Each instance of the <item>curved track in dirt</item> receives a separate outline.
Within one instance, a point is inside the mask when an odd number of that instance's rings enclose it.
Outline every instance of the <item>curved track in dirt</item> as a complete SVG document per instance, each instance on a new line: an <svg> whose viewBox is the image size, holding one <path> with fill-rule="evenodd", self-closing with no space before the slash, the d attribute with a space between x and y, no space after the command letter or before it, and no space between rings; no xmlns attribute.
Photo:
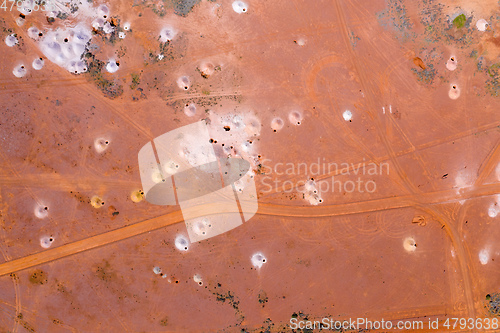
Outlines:
<svg viewBox="0 0 500 333"><path fill-rule="evenodd" d="M292 217L320 217L337 216L393 209L414 206L420 206L425 207L430 205L492 195L500 191L500 184L494 184L464 189L458 198L455 190L451 190L422 194L415 194L340 205L309 207L302 207L268 204L260 204L257 214L264 215ZM182 211L176 211L166 215L147 220L111 231L34 254L0 264L0 276L8 274L89 250L155 230L183 221ZM208 206L199 206L192 208L193 213L200 217L208 215L232 211L223 211L222 206L210 205ZM442 216L437 217L442 223Z"/></svg>

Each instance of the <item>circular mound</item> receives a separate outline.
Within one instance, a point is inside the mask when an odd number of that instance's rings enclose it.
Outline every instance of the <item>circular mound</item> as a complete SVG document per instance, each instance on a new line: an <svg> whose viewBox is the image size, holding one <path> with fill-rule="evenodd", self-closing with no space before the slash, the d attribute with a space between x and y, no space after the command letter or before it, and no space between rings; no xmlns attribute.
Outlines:
<svg viewBox="0 0 500 333"><path fill-rule="evenodd" d="M47 236L44 236L40 238L40 243L41 247L45 249L49 248L52 244L55 238Z"/></svg>
<svg viewBox="0 0 500 333"><path fill-rule="evenodd" d="M5 39L5 42L7 46L11 47L15 46L18 42L18 40L14 34L10 34L12 35L8 35Z"/></svg>
<svg viewBox="0 0 500 333"><path fill-rule="evenodd" d="M105 205L105 202L98 196L94 196L91 198L91 202L90 202L93 207L97 209Z"/></svg>
<svg viewBox="0 0 500 333"><path fill-rule="evenodd" d="M195 103L188 103L190 104L186 104L184 108L184 113L189 117L191 117L195 115L196 113L196 107Z"/></svg>
<svg viewBox="0 0 500 333"><path fill-rule="evenodd" d="M177 33L172 27L168 26L166 27L164 27L160 32L160 41L164 43L168 42L174 39Z"/></svg>
<svg viewBox="0 0 500 333"><path fill-rule="evenodd" d="M180 251L185 252L189 250L189 243L188 239L184 236L182 235L178 235L175 240L175 247Z"/></svg>
<svg viewBox="0 0 500 333"><path fill-rule="evenodd" d="M352 119L352 112L349 110L347 110L343 112L343 119L346 121L351 121Z"/></svg>
<svg viewBox="0 0 500 333"><path fill-rule="evenodd" d="M404 239L403 244L404 249L409 252L413 252L416 250L417 246L417 245L413 237L408 237Z"/></svg>
<svg viewBox="0 0 500 333"><path fill-rule="evenodd" d="M14 67L13 71L13 75L17 77L17 78L21 78L25 76L27 74L27 70L23 63Z"/></svg>
<svg viewBox="0 0 500 333"><path fill-rule="evenodd" d="M141 202L144 198L144 194L143 190L136 190L131 193L130 197L133 202L137 203Z"/></svg>
<svg viewBox="0 0 500 333"><path fill-rule="evenodd" d="M476 27L478 30L483 32L486 31L486 30L488 26L488 22L484 19L479 19L476 23Z"/></svg>
<svg viewBox="0 0 500 333"><path fill-rule="evenodd" d="M260 253L255 253L251 258L252 265L257 268L261 268L267 261L267 259L263 254L259 252Z"/></svg>
<svg viewBox="0 0 500 333"><path fill-rule="evenodd" d="M41 205L37 205L34 210L34 213L37 218L42 219L47 217L48 216L48 212L49 208L47 206Z"/></svg>
<svg viewBox="0 0 500 333"><path fill-rule="evenodd" d="M447 60L446 67L447 69L451 71L454 71L457 67L458 63L456 58L457 57L453 55Z"/></svg>
<svg viewBox="0 0 500 333"><path fill-rule="evenodd" d="M114 60L109 60L109 61L106 66L106 70L110 73L115 73L119 68L119 62L117 62Z"/></svg>
<svg viewBox="0 0 500 333"><path fill-rule="evenodd" d="M188 90L190 87L191 83L189 77L186 76L182 76L177 79L177 84L180 89L184 90Z"/></svg>
<svg viewBox="0 0 500 333"><path fill-rule="evenodd" d="M455 100L459 98L460 96L460 89L457 84L452 84L448 93L449 98L453 100Z"/></svg>
<svg viewBox="0 0 500 333"><path fill-rule="evenodd" d="M209 78L215 71L215 67L212 63L208 62L202 62L198 68L198 69L203 78Z"/></svg>
<svg viewBox="0 0 500 333"><path fill-rule="evenodd" d="M292 123L294 125L300 125L303 119L302 113L298 111L294 110L296 111L291 111L288 118L291 124Z"/></svg>
<svg viewBox="0 0 500 333"><path fill-rule="evenodd" d="M235 1L232 3L232 7L235 12L239 14L246 13L248 10L248 6L245 2L241 1Z"/></svg>
<svg viewBox="0 0 500 333"><path fill-rule="evenodd" d="M271 121L271 127L274 132L276 132L280 130L284 127L284 122L281 118L277 117Z"/></svg>
<svg viewBox="0 0 500 333"><path fill-rule="evenodd" d="M94 142L94 147L97 153L102 153L107 149L108 149L110 141L104 138L97 138Z"/></svg>
<svg viewBox="0 0 500 333"><path fill-rule="evenodd" d="M28 36L33 39L38 39L36 38L40 37L40 32L38 28L34 26L33 26L29 28L28 27L27 32Z"/></svg>
<svg viewBox="0 0 500 333"><path fill-rule="evenodd" d="M41 58L35 58L32 63L32 67L36 70L41 70L43 68L44 64L44 60Z"/></svg>

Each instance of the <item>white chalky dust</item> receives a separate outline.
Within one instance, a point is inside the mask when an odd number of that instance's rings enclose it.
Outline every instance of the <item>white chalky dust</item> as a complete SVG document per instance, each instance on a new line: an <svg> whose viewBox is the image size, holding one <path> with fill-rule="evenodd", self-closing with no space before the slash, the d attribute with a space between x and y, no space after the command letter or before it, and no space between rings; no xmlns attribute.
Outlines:
<svg viewBox="0 0 500 333"><path fill-rule="evenodd" d="M479 260L482 265L486 265L489 261L490 257L490 254L488 249L482 249L479 253L478 258L479 256Z"/></svg>
<svg viewBox="0 0 500 333"><path fill-rule="evenodd" d="M267 259L263 254L259 252L260 253L255 253L251 258L251 262L253 266L260 269L266 262L267 264Z"/></svg>
<svg viewBox="0 0 500 333"><path fill-rule="evenodd" d="M10 47L12 47L18 44L18 40L14 34L10 34L12 35L8 35L5 39L5 44Z"/></svg>
<svg viewBox="0 0 500 333"><path fill-rule="evenodd" d="M36 70L41 70L43 68L44 64L44 60L41 58L35 58L32 63L32 67Z"/></svg>
<svg viewBox="0 0 500 333"><path fill-rule="evenodd" d="M476 23L476 27L478 30L482 32L486 31L488 26L488 22L484 19L479 19Z"/></svg>
<svg viewBox="0 0 500 333"><path fill-rule="evenodd" d="M276 117L272 119L271 124L271 129L275 132L280 131L284 126L284 122L280 117Z"/></svg>
<svg viewBox="0 0 500 333"><path fill-rule="evenodd" d="M416 251L417 245L413 237L408 237L404 239L403 244L404 249L408 252L412 252Z"/></svg>
<svg viewBox="0 0 500 333"><path fill-rule="evenodd" d="M189 240L183 235L178 235L176 238L174 243L176 248L180 251L183 252L185 252L189 250Z"/></svg>
<svg viewBox="0 0 500 333"><path fill-rule="evenodd" d="M459 98L460 96L460 89L457 84L452 84L450 87L449 92L448 90L448 95L450 99L455 100Z"/></svg>
<svg viewBox="0 0 500 333"><path fill-rule="evenodd" d="M247 3L246 3L242 1L235 1L232 3L232 7L234 11L235 12L239 14L245 13L248 11L248 7Z"/></svg>
<svg viewBox="0 0 500 333"><path fill-rule="evenodd" d="M74 74L81 74L88 70L87 65L83 57L92 38L92 32L91 27L97 29L101 29L106 34L112 33L115 29L108 20L110 19L110 9L104 4L94 7L91 1L78 1L76 12L71 13L69 6L55 6L57 11L48 12L46 16L54 18L61 14L67 15L71 18L79 18L77 22L61 27L50 29L42 34L38 28L34 27L28 28L28 35L32 38L38 41L38 46L47 59L52 62ZM93 19L91 26L87 24Z"/></svg>
<svg viewBox="0 0 500 333"><path fill-rule="evenodd" d="M177 32L174 28L170 26L165 26L160 32L160 41L164 43L168 42L172 40L176 37L177 33Z"/></svg>
<svg viewBox="0 0 500 333"><path fill-rule="evenodd" d="M44 236L40 238L40 243L41 247L45 249L49 248L52 244L55 238L47 236Z"/></svg>
<svg viewBox="0 0 500 333"><path fill-rule="evenodd" d="M64 29L60 28L46 32L40 40L39 45L41 51L50 61L66 69L73 74L79 74L87 71L87 65L83 58L83 56L87 48L87 43L91 40L92 36L90 29L83 24L79 24L74 27L69 27Z"/></svg>
<svg viewBox="0 0 500 333"><path fill-rule="evenodd" d="M43 205L36 205L34 209L34 214L37 218L42 219L47 217L49 208L47 206Z"/></svg>
<svg viewBox="0 0 500 333"><path fill-rule="evenodd" d="M457 68L458 64L458 63L457 59L455 55L451 55L449 59L447 60L446 67L448 70L453 71Z"/></svg>
<svg viewBox="0 0 500 333"><path fill-rule="evenodd" d="M15 66L12 72L14 76L18 77L16 78L21 78L25 76L27 74L27 70L25 65L24 64L20 64L16 66Z"/></svg>
<svg viewBox="0 0 500 333"><path fill-rule="evenodd" d="M106 65L106 70L110 73L115 73L119 68L119 63L117 63L114 59L110 59Z"/></svg>
<svg viewBox="0 0 500 333"><path fill-rule="evenodd" d="M349 121L352 120L352 112L349 110L347 110L343 112L343 118L345 121Z"/></svg>
<svg viewBox="0 0 500 333"><path fill-rule="evenodd" d="M312 179L310 179L305 182L304 188L303 197L310 205L314 205L315 206L323 202L323 199L321 198L317 189L315 181Z"/></svg>
<svg viewBox="0 0 500 333"><path fill-rule="evenodd" d="M108 149L109 147L110 142L109 139L103 138L101 137L94 140L94 147L97 153L102 153Z"/></svg>
<svg viewBox="0 0 500 333"><path fill-rule="evenodd" d="M203 284L203 281L201 275L199 274L195 274L193 277L193 281L199 285L200 286L204 285Z"/></svg>

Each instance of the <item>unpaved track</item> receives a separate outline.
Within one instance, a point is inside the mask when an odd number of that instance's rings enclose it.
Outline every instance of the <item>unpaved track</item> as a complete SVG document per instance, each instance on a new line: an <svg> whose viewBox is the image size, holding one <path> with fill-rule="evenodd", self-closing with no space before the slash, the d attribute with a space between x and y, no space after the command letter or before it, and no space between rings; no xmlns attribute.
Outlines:
<svg viewBox="0 0 500 333"><path fill-rule="evenodd" d="M263 215L290 217L320 217L337 216L395 209L404 207L419 206L425 207L430 205L487 196L500 192L500 184L492 184L479 187L463 189L461 195L457 196L456 190L450 190L421 194L409 195L338 205L307 207L266 204L260 204L258 214ZM69 256L152 231L183 221L183 216L179 210L166 215L150 219L111 231L34 254L0 264L0 276L19 271ZM192 208L198 216L202 216L221 213L223 206L211 205L209 206L199 206Z"/></svg>

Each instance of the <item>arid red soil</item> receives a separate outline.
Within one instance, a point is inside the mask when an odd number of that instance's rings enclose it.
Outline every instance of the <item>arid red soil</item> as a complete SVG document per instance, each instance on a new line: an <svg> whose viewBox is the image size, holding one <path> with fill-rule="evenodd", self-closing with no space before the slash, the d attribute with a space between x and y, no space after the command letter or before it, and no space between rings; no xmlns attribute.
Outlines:
<svg viewBox="0 0 500 333"><path fill-rule="evenodd" d="M500 219L500 7L497 1L378 0L284 1L246 0L245 12L237 13L230 0L123 1L107 2L108 14L95 2L70 8L61 1L55 18L40 10L21 16L15 5L0 8L0 254L0 332L289 332L291 318L306 320L365 318L376 320L438 320L442 324L449 318L498 318L500 310ZM241 226L219 236L190 245L186 252L176 249L176 237L187 234L180 206L154 206L142 197L138 153L143 146L161 134L206 118L212 126L214 150L247 158L252 164L259 205L257 214ZM69 62L55 64L48 49L50 32L79 25L87 26L90 35L81 59L84 70ZM241 114L247 130L221 128L216 119ZM200 217L217 215L225 208L215 205L192 207L189 213ZM32 60L41 58L45 64L39 71L32 67ZM260 268L252 264L257 253L266 259ZM103 24L91 30L97 14ZM452 332L482 331L457 327ZM31 36L33 26L43 34Z"/></svg>

